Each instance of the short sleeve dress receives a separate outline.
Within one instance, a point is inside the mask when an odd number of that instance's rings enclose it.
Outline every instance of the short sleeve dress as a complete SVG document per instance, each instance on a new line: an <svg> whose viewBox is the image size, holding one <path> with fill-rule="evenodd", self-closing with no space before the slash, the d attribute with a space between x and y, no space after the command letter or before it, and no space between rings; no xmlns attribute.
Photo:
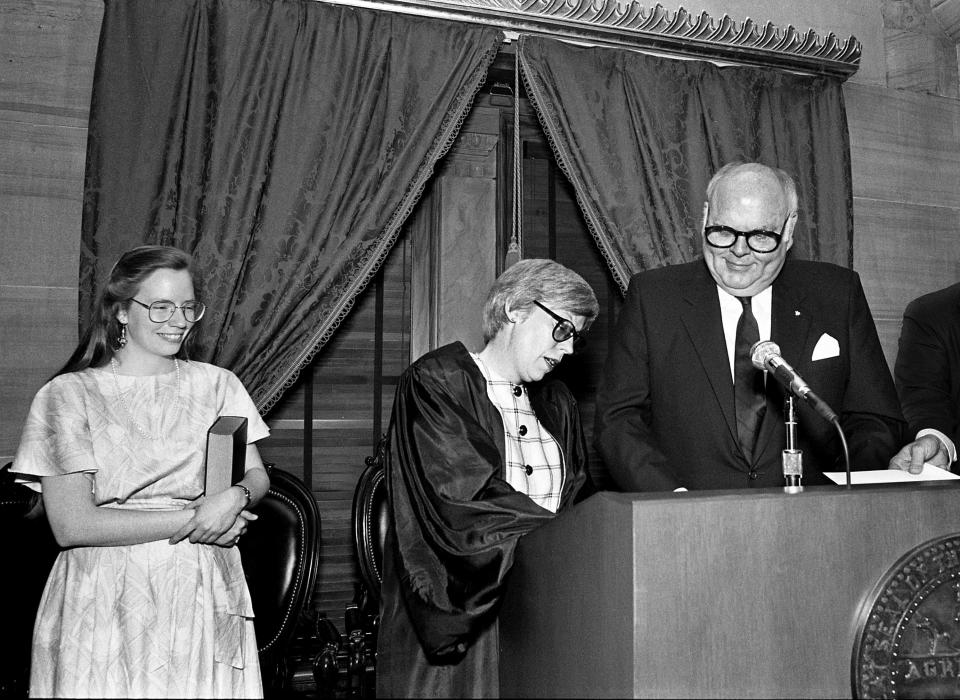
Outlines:
<svg viewBox="0 0 960 700"><path fill-rule="evenodd" d="M54 564L41 601L33 636L30 694L35 697L262 697L262 690L250 598L237 549L183 542L173 545L164 540L136 545L79 547L62 550ZM89 473L95 501L99 507L145 510L179 510L202 494L206 431L219 415L244 415L248 421L247 442L259 441L270 433L242 384L232 372L206 363L179 361L176 372L146 377L115 375L109 366L60 375L49 382L35 395L12 468L26 484L40 490L39 478L79 472Z"/></svg>

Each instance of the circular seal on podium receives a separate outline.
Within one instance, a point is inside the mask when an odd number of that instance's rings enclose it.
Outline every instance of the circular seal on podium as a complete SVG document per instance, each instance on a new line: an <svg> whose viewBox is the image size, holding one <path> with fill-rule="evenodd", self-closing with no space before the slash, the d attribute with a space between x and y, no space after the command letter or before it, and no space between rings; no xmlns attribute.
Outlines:
<svg viewBox="0 0 960 700"><path fill-rule="evenodd" d="M857 631L852 662L853 695L857 698L929 698L960 697L960 533L932 540L919 546L900 559L880 580L862 605L857 618Z"/></svg>

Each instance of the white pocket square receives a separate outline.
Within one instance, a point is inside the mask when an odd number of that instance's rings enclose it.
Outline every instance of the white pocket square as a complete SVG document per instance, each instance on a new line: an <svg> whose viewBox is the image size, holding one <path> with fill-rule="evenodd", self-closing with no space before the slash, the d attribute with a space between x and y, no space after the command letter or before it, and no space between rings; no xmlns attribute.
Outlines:
<svg viewBox="0 0 960 700"><path fill-rule="evenodd" d="M824 333L819 339L813 351L812 357L812 361L815 361L839 356L839 345L837 340L828 334Z"/></svg>

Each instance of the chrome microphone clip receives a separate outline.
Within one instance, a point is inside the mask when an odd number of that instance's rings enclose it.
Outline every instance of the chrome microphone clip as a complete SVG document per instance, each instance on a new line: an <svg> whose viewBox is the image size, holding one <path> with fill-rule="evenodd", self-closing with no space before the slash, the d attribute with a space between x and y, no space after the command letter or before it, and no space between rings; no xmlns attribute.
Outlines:
<svg viewBox="0 0 960 700"><path fill-rule="evenodd" d="M785 400L785 413L786 447L782 452L782 463L785 482L784 491L788 493L799 493L803 491L801 480L803 475L802 452L797 446L797 426L793 395L788 395Z"/></svg>

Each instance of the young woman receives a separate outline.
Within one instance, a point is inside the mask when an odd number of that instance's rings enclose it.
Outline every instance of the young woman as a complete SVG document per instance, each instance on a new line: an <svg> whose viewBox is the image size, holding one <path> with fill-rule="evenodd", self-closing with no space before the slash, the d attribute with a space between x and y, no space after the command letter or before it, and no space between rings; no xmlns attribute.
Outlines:
<svg viewBox="0 0 960 700"><path fill-rule="evenodd" d="M188 359L206 306L196 299L188 255L171 247L145 246L126 252L115 265L98 300L96 316L67 365L35 395L12 469L39 491L54 535L62 548L48 579L34 629L30 689L32 697L259 697L262 691L250 600L236 543L255 516L247 510L264 496L270 484L255 444L269 433L243 386L230 371ZM207 430L219 415L245 416L248 423L245 477L234 487L205 497L203 467Z"/></svg>
<svg viewBox="0 0 960 700"><path fill-rule="evenodd" d="M531 259L517 262L499 277L488 294L483 313L485 348L472 354L459 341L426 354L405 371L399 380L389 432L386 472L392 519L385 550L377 668L378 697L496 697L499 693L497 608L518 538L573 503L587 480L587 451L575 401L564 383L540 381L568 355L599 311L593 289L578 275L554 261Z"/></svg>

